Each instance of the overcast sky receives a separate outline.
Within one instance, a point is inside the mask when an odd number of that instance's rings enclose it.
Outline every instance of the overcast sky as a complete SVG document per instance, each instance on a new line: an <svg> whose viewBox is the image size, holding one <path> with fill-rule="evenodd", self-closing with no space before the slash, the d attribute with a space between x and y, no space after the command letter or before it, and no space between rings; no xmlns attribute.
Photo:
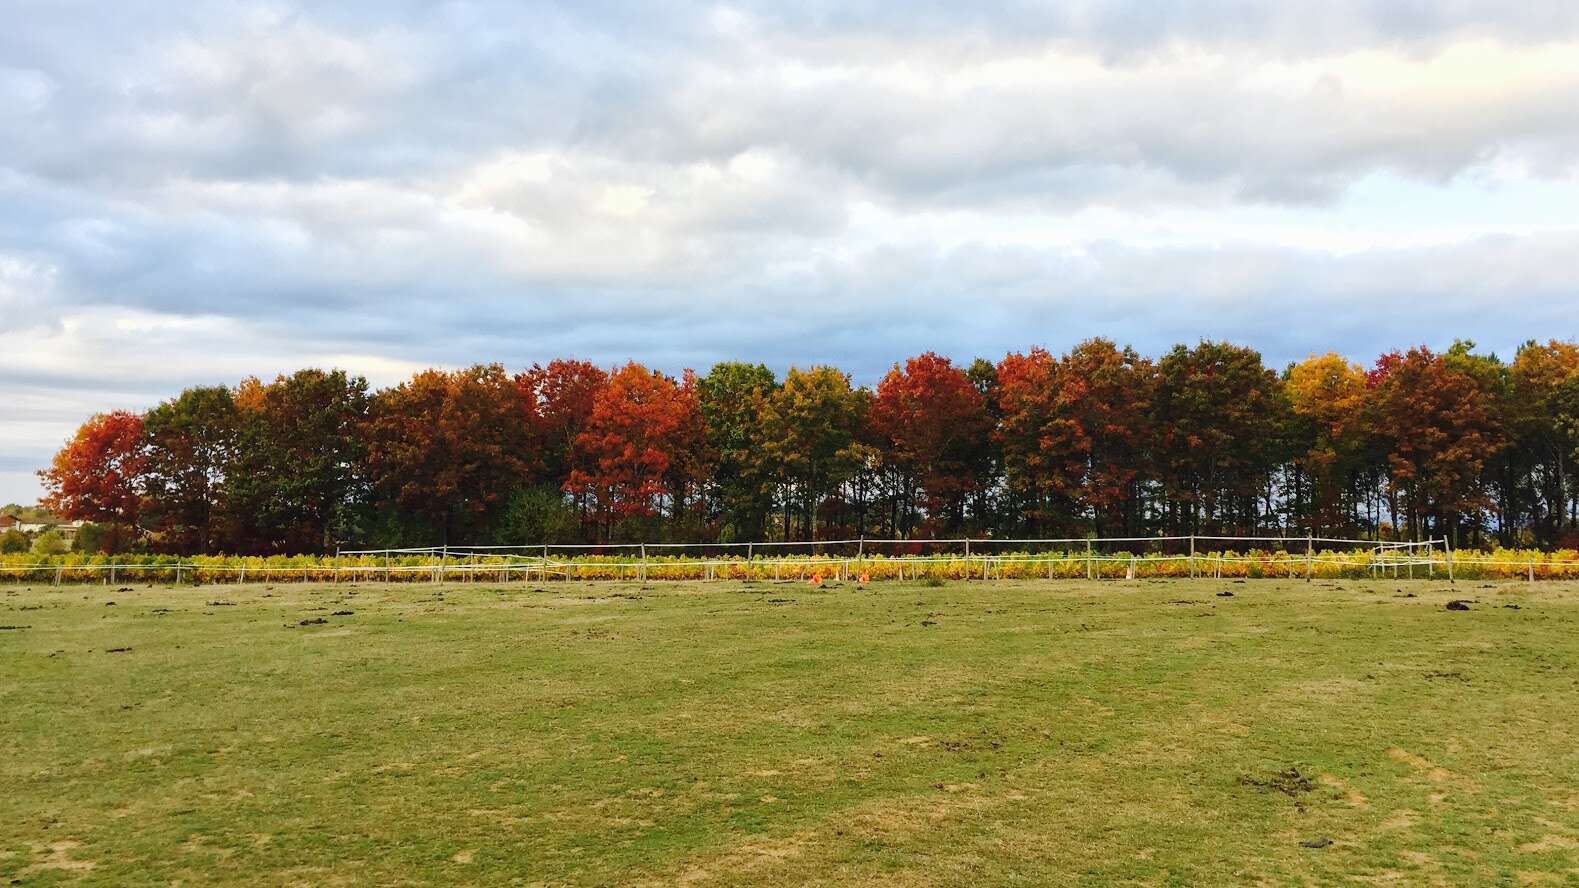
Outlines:
<svg viewBox="0 0 1579 888"><path fill-rule="evenodd" d="M964 360L1105 335L1155 355L1174 343L1219 337L1255 346L1274 364L1333 349L1368 364L1381 349L1467 337L1506 356L1524 339L1579 336L1579 5L1567 0L1326 0L1307 3L1218 0L975 4L844 0L722 4L579 2L126 3L0 0L0 502L35 498L37 470L86 415L111 408L145 408L189 385L333 364L386 385L421 367L498 360L515 369L559 355L703 370L718 359L763 360L775 369L831 361L869 383L896 360L930 349Z"/></svg>

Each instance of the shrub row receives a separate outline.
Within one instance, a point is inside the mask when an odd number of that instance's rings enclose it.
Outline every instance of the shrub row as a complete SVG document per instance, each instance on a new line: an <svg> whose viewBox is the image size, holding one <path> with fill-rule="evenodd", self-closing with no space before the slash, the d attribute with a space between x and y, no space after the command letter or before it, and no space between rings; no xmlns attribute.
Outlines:
<svg viewBox="0 0 1579 888"><path fill-rule="evenodd" d="M531 557L488 558L472 561L423 555L376 557L110 556L77 554L43 557L26 554L0 556L0 582L215 583L251 581L366 582L506 581L520 579L781 580L842 579L990 579L1085 578L1150 578L1190 576L1192 563L1184 556L1121 553L1096 556L1088 565L1084 551L1057 553L1025 553L923 558L805 556L701 559L683 556L584 555L543 559ZM1370 577L1378 575L1447 578L1446 554L1435 552L1430 563L1400 564L1397 559L1376 560L1372 552L1319 551L1308 563L1304 553L1254 550L1242 553L1202 552L1193 559L1196 576L1232 578L1303 578L1307 573L1321 579ZM1579 579L1579 551L1465 550L1453 554L1455 576L1460 579Z"/></svg>

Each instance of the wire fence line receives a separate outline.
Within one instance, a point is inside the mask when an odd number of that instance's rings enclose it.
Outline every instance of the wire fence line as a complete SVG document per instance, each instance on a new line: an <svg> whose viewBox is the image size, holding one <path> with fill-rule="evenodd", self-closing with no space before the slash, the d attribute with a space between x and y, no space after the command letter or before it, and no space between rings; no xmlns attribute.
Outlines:
<svg viewBox="0 0 1579 888"><path fill-rule="evenodd" d="M545 544L529 546L449 546L343 550L332 557L149 557L95 558L72 556L33 561L0 559L0 581L56 584L140 582L206 583L241 582L490 582L572 580L666 580L853 581L947 579L1137 579L1178 577L1315 579L1380 577L1424 578L1579 579L1579 553L1454 552L1446 540L1384 541L1315 537L1195 536L1164 537L904 540L862 538L808 542Z"/></svg>
<svg viewBox="0 0 1579 888"><path fill-rule="evenodd" d="M971 547L1013 545L1056 545L1134 543L1152 544L1210 542L1251 542L1396 547L1445 546L1446 540L1406 541L1384 541L1306 536L1179 535L1175 536L1026 538L935 538L931 539L859 537L855 538L805 541L653 542L587 543L549 543L510 545L451 545L396 548L338 549L339 555L450 554L497 552L534 553L544 551L626 551L688 549L770 549L781 548L826 549L844 546L898 546L903 547L960 546L968 554Z"/></svg>

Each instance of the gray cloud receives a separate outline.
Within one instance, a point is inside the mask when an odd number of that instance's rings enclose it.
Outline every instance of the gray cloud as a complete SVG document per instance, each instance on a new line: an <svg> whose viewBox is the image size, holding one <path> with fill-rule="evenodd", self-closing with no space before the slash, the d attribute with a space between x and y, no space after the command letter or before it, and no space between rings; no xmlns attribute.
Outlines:
<svg viewBox="0 0 1579 888"><path fill-rule="evenodd" d="M1571 335L1578 231L1555 205L1578 194L1579 120L1568 110L1579 79L1579 11L1571 3L1367 2L1268 4L1242 0L971 4L527 2L186 3L137 8L71 1L0 0L0 158L0 501L34 494L31 475L80 418L99 409L145 406L189 384L269 375L307 363L340 364L387 384L420 365L500 360L517 367L562 354L610 363L632 356L672 371L738 357L783 366L832 361L871 382L895 360L928 348L964 358L1106 335L1155 354L1175 342L1222 336L1258 345L1276 363L1334 347L1364 361L1383 348L1470 334L1503 351L1530 335ZM1425 217L1385 193L1415 188L1443 196L1444 214Z"/></svg>

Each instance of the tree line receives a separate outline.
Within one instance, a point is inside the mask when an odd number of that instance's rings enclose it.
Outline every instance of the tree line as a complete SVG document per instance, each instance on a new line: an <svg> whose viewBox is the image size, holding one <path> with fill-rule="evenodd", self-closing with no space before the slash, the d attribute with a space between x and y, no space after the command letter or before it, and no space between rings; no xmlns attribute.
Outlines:
<svg viewBox="0 0 1579 888"><path fill-rule="evenodd" d="M365 379L337 370L307 369L266 382L194 387L142 414L118 411L89 418L44 471L45 507L110 529L91 536L105 550L143 548L184 553L314 553L349 543L377 546L542 542L804 540L851 537L1052 536L1299 532L1554 546L1579 542L1579 344L1527 342L1509 363L1461 341L1443 353L1420 347L1384 354L1369 369L1331 353L1272 370L1254 349L1210 340L1151 359L1105 339L1091 339L1058 356L1039 348L960 366L932 352L909 358L868 389L832 366L791 369L780 379L763 364L727 363L676 378L632 362L613 370L563 358L513 374L497 364L421 372L391 388L371 391Z"/></svg>

